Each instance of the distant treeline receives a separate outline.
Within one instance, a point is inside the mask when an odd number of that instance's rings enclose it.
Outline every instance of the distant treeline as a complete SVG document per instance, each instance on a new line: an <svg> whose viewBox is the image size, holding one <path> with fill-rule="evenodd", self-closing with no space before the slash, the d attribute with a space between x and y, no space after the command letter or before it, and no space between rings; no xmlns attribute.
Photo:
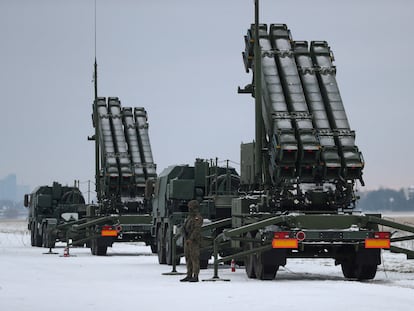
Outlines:
<svg viewBox="0 0 414 311"><path fill-rule="evenodd" d="M397 211L401 212L405 211L414 212L414 198L408 199L403 189L398 191L390 189L380 189L375 191L363 192L359 193L360 198L357 203L356 209L364 211Z"/></svg>

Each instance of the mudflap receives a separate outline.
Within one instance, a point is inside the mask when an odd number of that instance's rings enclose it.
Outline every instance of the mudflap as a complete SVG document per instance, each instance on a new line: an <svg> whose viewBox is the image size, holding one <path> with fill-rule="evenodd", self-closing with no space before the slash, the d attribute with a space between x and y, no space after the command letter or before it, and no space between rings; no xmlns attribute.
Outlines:
<svg viewBox="0 0 414 311"><path fill-rule="evenodd" d="M381 263L381 254L380 256L381 249L368 249L362 248L355 252L355 262L358 264L362 264L367 265L365 264L370 264L375 265L373 264L380 265Z"/></svg>
<svg viewBox="0 0 414 311"><path fill-rule="evenodd" d="M265 265L271 265L284 266L286 265L287 257L287 249L271 249L271 250L263 252L261 256L262 258L262 263Z"/></svg>

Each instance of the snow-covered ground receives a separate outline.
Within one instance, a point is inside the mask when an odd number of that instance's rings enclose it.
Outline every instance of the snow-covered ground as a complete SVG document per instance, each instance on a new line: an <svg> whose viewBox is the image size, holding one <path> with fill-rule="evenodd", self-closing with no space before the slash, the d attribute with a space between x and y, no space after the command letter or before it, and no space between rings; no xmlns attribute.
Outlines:
<svg viewBox="0 0 414 311"><path fill-rule="evenodd" d="M0 220L0 310L22 311L75 310L195 310L199 311L210 310L287 310L291 311L298 310L365 310L376 311L413 310L414 300L414 261L407 261L405 256L383 252L383 262L374 280L366 282L350 281L343 278L340 267L334 265L333 260L288 260L286 267L280 269L274 281L263 281L248 279L243 268L238 268L233 274L227 266L223 266L219 272L220 277L232 280L228 282L179 283L180 275L163 275L163 273L171 271L171 267L157 264L157 256L152 255L149 248L139 244L116 244L108 250L108 257L93 257L88 249L78 248L70 250L74 257L62 257L63 247L54 249L60 254L44 255L45 249L30 247L30 237L24 221L5 222ZM201 271L201 279L210 279L213 274L212 268ZM186 268L182 264L177 271L184 272Z"/></svg>

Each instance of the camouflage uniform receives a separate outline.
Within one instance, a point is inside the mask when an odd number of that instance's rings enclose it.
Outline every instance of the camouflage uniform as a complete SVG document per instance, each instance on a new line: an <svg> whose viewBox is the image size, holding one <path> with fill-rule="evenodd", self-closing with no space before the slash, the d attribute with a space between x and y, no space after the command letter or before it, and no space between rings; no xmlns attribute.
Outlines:
<svg viewBox="0 0 414 311"><path fill-rule="evenodd" d="M200 253L201 235L201 227L203 223L203 219L199 212L199 204L197 200L193 200L188 203L189 214L184 224L184 235L185 239L184 250L186 260L187 270L187 277L181 280L183 282L187 281L192 282L198 282L198 277L200 269L199 258Z"/></svg>

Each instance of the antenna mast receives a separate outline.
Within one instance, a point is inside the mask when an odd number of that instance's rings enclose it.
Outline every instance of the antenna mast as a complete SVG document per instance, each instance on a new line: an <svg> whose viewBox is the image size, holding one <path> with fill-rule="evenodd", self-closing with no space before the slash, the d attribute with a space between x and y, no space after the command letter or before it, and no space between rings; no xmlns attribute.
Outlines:
<svg viewBox="0 0 414 311"><path fill-rule="evenodd" d="M94 69L94 94L93 113L95 132L94 136L95 144L95 186L97 197L98 202L102 201L101 200L100 185L100 156L99 135L99 125L97 105L98 97L98 87L97 60L96 51L97 43L96 45L97 39L97 24L96 19L97 21L96 6L96 0L95 0L94 7L94 52L95 56Z"/></svg>
<svg viewBox="0 0 414 311"><path fill-rule="evenodd" d="M255 35L254 46L254 86L255 108L255 120L256 118L255 127L255 171L255 180L256 184L262 184L263 180L262 173L262 158L263 150L262 146L263 142L262 107L262 86L261 80L262 76L261 69L261 50L259 42L259 0L255 0L255 30L254 37Z"/></svg>

